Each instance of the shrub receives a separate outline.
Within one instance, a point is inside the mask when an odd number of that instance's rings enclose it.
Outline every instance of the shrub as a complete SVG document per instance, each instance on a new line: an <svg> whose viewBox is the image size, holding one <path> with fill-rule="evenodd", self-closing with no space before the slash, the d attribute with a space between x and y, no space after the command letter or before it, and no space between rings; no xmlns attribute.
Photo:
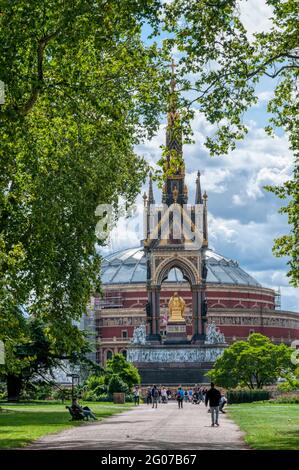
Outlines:
<svg viewBox="0 0 299 470"><path fill-rule="evenodd" d="M299 390L299 380L297 379L293 379L287 378L289 379L285 382L281 383L277 386L278 390L283 391L281 392L286 392Z"/></svg>
<svg viewBox="0 0 299 470"><path fill-rule="evenodd" d="M137 368L132 364L126 361L126 360L122 354L115 354L112 359L107 361L107 366L105 370L106 378L105 376L105 381L108 385L110 381L112 376L113 375L117 375L127 384L128 388L132 388L134 385L139 384L141 380L140 375Z"/></svg>
<svg viewBox="0 0 299 470"><path fill-rule="evenodd" d="M134 395L131 393L127 393L125 396L125 402L130 403L134 402Z"/></svg>
<svg viewBox="0 0 299 470"><path fill-rule="evenodd" d="M61 401L67 400L71 400L72 396L72 389L70 388L63 388L59 389L56 389L53 393L53 398L57 400L63 400Z"/></svg>
<svg viewBox="0 0 299 470"><path fill-rule="evenodd" d="M293 395L281 396L275 399L274 402L277 403L295 404L299 404L299 394L295 394Z"/></svg>
<svg viewBox="0 0 299 470"><path fill-rule="evenodd" d="M119 375L115 374L113 374L110 379L109 382L108 386L108 390L110 394L121 392L126 393L129 391L128 385L121 379Z"/></svg>
<svg viewBox="0 0 299 470"><path fill-rule="evenodd" d="M39 381L37 382L28 382L24 387L21 394L21 399L24 400L43 400L47 399L52 398L53 390L53 384L48 382L43 381Z"/></svg>
<svg viewBox="0 0 299 470"><path fill-rule="evenodd" d="M256 401L269 400L270 398L270 392L265 390L256 390L244 389L242 390L228 390L227 395L228 403L232 404L235 403L248 403Z"/></svg>
<svg viewBox="0 0 299 470"><path fill-rule="evenodd" d="M102 402L111 402L112 400L112 396L109 394L104 394L99 396L97 401Z"/></svg>
<svg viewBox="0 0 299 470"><path fill-rule="evenodd" d="M82 397L84 400L93 401L100 401L100 397L106 395L107 393L108 388L104 380L104 376L99 376L91 375L85 382L85 384L82 391Z"/></svg>

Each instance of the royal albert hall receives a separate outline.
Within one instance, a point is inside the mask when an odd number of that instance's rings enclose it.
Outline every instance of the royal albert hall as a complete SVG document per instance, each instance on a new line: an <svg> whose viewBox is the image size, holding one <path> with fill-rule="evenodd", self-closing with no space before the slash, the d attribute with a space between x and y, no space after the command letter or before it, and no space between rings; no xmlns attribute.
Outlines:
<svg viewBox="0 0 299 470"><path fill-rule="evenodd" d="M235 261L210 249L208 242L207 194L201 192L200 173L197 173L195 204L202 203L204 210L204 221L205 293L206 317L208 322L214 322L229 344L237 340L246 339L252 332L258 332L267 336L275 342L283 342L289 345L293 341L299 338L299 313L281 310L278 293L260 284ZM136 327L147 322L147 305L149 297L148 287L150 246L141 241L139 247L129 248L109 254L103 259L101 276L103 296L95 295L92 300L91 312L94 318L97 335L97 362L103 364L116 353L126 354ZM185 317L187 338L191 341L194 334L194 302L192 305L192 287L178 266L174 265L163 279L159 291L159 320L156 324L155 334L159 336L162 342L166 335L169 300L176 291L185 300ZM173 177L167 177L162 192L162 201L170 206L174 203L179 204L188 201L188 189L185 183L185 169L184 164ZM166 136L166 145L170 150L175 149L182 154L182 145L177 140L172 132L173 123L177 117L177 111L169 112ZM145 206L154 203L152 182L150 178L148 195L144 196ZM175 257L175 245L168 245L168 255L172 251ZM152 253L154 257L155 249L153 245ZM166 253L164 247L160 253Z"/></svg>

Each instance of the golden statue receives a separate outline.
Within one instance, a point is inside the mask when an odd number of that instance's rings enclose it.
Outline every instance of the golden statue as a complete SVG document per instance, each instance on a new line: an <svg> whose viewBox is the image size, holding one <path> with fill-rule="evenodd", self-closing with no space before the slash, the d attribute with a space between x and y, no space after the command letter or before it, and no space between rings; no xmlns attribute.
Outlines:
<svg viewBox="0 0 299 470"><path fill-rule="evenodd" d="M185 301L179 296L177 292L175 292L173 296L170 298L168 306L170 315L169 318L169 322L184 322Z"/></svg>

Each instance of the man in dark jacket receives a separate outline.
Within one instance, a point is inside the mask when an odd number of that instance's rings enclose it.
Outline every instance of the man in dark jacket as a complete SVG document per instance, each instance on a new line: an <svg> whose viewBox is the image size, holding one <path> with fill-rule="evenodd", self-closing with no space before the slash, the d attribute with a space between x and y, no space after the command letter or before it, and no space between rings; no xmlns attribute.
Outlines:
<svg viewBox="0 0 299 470"><path fill-rule="evenodd" d="M211 412L212 424L213 428L215 426L213 425L219 426L218 420L219 414L219 405L221 397L221 395L220 391L216 389L214 383L211 383L211 387L207 392L205 396L205 405L207 406L209 402L209 404Z"/></svg>

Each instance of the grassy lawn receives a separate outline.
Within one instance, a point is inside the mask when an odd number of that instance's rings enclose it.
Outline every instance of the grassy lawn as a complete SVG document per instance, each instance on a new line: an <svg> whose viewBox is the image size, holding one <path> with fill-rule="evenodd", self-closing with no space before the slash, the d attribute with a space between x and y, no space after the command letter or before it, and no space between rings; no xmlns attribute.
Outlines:
<svg viewBox="0 0 299 470"><path fill-rule="evenodd" d="M84 425L85 422L69 421L70 417L69 411L65 409L66 404L62 404L45 402L40 403L24 404L10 404L0 403L2 408L10 411L6 412L0 412L0 448L22 447L27 445L36 439L47 434L61 431L79 425ZM90 403L89 401L88 405L95 413L99 420L128 409L133 404L115 405L112 403Z"/></svg>
<svg viewBox="0 0 299 470"><path fill-rule="evenodd" d="M299 450L299 404L282 404L267 402L254 402L256 403L229 405L229 415L240 427L246 434L245 441L251 448L261 450Z"/></svg>

